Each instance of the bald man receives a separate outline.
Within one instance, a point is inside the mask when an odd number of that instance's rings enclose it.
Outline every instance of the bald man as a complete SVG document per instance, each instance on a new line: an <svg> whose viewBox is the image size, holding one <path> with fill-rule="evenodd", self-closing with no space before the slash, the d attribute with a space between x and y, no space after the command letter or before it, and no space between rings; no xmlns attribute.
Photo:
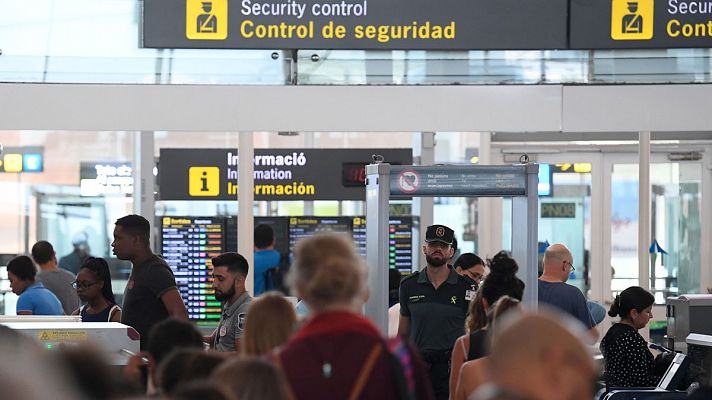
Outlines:
<svg viewBox="0 0 712 400"><path fill-rule="evenodd" d="M593 359L584 346L577 338L579 327L573 326L566 326L556 320L561 318L546 314L529 314L508 321L504 321L501 330L494 338L488 362L487 374L489 383L479 388L471 398L479 400L591 400L594 395L594 382L598 375Z"/></svg>
<svg viewBox="0 0 712 400"><path fill-rule="evenodd" d="M591 339L586 341L593 343L598 339L599 334L587 305L585 295L577 288L567 284L570 274L575 268L572 263L573 259L571 252L565 245L557 243L548 247L544 254L543 267L543 273L538 282L538 299L540 304L548 304L570 315L579 321L590 333Z"/></svg>

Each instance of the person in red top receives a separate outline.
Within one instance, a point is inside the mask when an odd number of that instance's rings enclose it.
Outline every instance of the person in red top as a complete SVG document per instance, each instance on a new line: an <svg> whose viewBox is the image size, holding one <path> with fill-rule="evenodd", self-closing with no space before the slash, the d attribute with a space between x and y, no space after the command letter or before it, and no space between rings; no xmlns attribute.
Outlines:
<svg viewBox="0 0 712 400"><path fill-rule="evenodd" d="M273 360L283 371L287 379L289 399L394 399L405 398L432 399L432 390L423 365L411 347L397 355L393 354L376 326L359 313L367 297L365 265L348 239L337 235L319 235L299 242L295 251L295 259L290 278L298 296L308 304L311 310L311 316L299 331L294 334L286 344L273 355Z"/></svg>

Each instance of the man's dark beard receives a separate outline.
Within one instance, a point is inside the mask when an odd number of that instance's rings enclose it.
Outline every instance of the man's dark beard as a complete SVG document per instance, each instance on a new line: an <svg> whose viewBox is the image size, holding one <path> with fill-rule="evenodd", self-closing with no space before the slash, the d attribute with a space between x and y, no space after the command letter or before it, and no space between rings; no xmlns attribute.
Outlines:
<svg viewBox="0 0 712 400"><path fill-rule="evenodd" d="M429 266L438 267L445 265L447 263L447 259L444 257L440 259L437 259L430 256L426 255L426 260Z"/></svg>
<svg viewBox="0 0 712 400"><path fill-rule="evenodd" d="M217 300L223 302L228 300L233 297L236 291L234 285L232 285L229 291L225 292L220 291L216 290L214 295Z"/></svg>

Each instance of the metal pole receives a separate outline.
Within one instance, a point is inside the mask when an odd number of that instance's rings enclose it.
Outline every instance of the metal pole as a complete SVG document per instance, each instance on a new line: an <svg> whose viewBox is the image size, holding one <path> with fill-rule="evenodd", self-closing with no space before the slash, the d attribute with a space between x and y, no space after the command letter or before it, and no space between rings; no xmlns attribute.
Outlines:
<svg viewBox="0 0 712 400"><path fill-rule="evenodd" d="M477 251L479 256L483 258L492 256L496 253L498 245L494 245L502 240L492 235L494 223L493 212L494 199L482 197L477 199L477 218L478 224L477 229L478 233L477 238ZM487 132L480 133L479 156L479 161L477 165L491 165L491 133Z"/></svg>
<svg viewBox="0 0 712 400"><path fill-rule="evenodd" d="M254 273L253 269L254 241L253 233L254 229L254 213L253 209L254 199L254 187L253 176L254 166L253 162L254 156L253 132L240 132L238 135L238 203L238 225L239 239L237 244L238 252L245 257L250 267L246 281L246 289L250 294L254 294Z"/></svg>
<svg viewBox="0 0 712 400"><path fill-rule="evenodd" d="M151 247L155 249L155 202L154 198L155 184L154 186L155 179L153 173L154 163L154 135L153 131L139 131L134 133L133 186L133 212L144 217L150 222L154 229L151 230L150 242Z"/></svg>
<svg viewBox="0 0 712 400"><path fill-rule="evenodd" d="M538 164L528 164L527 169L527 197L512 197L512 226L519 229L512 229L512 255L521 267L518 274L526 286L523 299L524 304L533 309L537 309L538 299L538 181Z"/></svg>
<svg viewBox="0 0 712 400"><path fill-rule="evenodd" d="M639 190L638 245L639 273L639 286L645 289L650 289L649 267L649 255L648 251L649 247L650 228L650 143L651 133L648 131L639 132Z"/></svg>
<svg viewBox="0 0 712 400"><path fill-rule="evenodd" d="M304 138L304 148L310 149L315 147L315 132L303 132ZM306 200L302 202L304 207L303 210L303 215L307 216L311 216L315 215L314 206L314 200Z"/></svg>
<svg viewBox="0 0 712 400"><path fill-rule="evenodd" d="M388 333L388 303L389 229L390 168L390 164L373 164L366 167L366 251L367 257L369 298L365 306L365 315L375 323L381 330L384 335Z"/></svg>
<svg viewBox="0 0 712 400"><path fill-rule="evenodd" d="M434 165L435 132L421 132L420 134L416 134L414 146L414 158L418 159L415 164L423 166ZM434 221L434 199L431 197L416 197L412 199L413 205L413 215L419 216L420 222L420 238L425 238L425 233L428 226L433 225ZM420 270L420 251L415 251L413 255L413 271Z"/></svg>

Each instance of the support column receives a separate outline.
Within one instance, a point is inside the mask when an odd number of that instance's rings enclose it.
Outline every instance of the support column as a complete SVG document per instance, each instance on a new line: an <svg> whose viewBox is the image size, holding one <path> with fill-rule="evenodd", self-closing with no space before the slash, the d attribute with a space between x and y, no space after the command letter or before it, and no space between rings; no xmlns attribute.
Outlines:
<svg viewBox="0 0 712 400"><path fill-rule="evenodd" d="M238 155L239 159L238 166L238 225L239 239L237 244L238 252L245 257L250 267L246 281L246 289L252 296L254 293L254 264L253 260L254 250L254 214L253 210L254 200L254 184L253 179L254 163L253 165L254 153L253 132L238 132Z"/></svg>
<svg viewBox="0 0 712 400"><path fill-rule="evenodd" d="M501 247L500 242L500 237L493 237L494 216L493 208L494 202L499 199L481 197L477 199L477 240L477 252L480 257L484 259L491 257L498 251L497 248ZM480 132L479 157L478 165L491 165L491 132Z"/></svg>
<svg viewBox="0 0 712 400"><path fill-rule="evenodd" d="M304 148L309 149L314 148L315 144L315 132L303 132L304 138ZM313 216L315 211L314 210L314 200L305 200L303 203L304 207L303 212L305 216Z"/></svg>
<svg viewBox="0 0 712 400"><path fill-rule="evenodd" d="M527 197L512 197L512 227L520 227L520 229L512 229L512 255L520 267L517 274L526 286L522 302L532 309L536 309L538 304L538 164L528 164L527 169Z"/></svg>
<svg viewBox="0 0 712 400"><path fill-rule="evenodd" d="M154 135L153 131L139 131L134 133L133 172L133 213L140 215L147 219L153 228L151 232L150 242L151 248L155 249L156 242L155 237L156 226L155 225L155 202L154 198L155 186L155 178L153 173L153 169L155 165L154 156Z"/></svg>
<svg viewBox="0 0 712 400"><path fill-rule="evenodd" d="M388 333L388 278L389 252L389 228L390 164L372 164L366 166L366 250L367 257L369 298L365 306L365 315L379 327L384 335Z"/></svg>
<svg viewBox="0 0 712 400"><path fill-rule="evenodd" d="M435 132L423 132L415 135L413 150L414 161L414 165L428 166L434 164ZM433 197L417 197L412 199L412 208L414 216L419 216L420 229L419 232L419 242L422 243L425 237L427 227L434 223L433 208ZM420 251L414 251L414 260L413 271L420 270ZM420 248L416 245L415 249Z"/></svg>
<svg viewBox="0 0 712 400"><path fill-rule="evenodd" d="M649 264L650 226L650 144L651 133L648 130L644 132L639 132L639 201L638 232L639 286L645 289L650 289Z"/></svg>

